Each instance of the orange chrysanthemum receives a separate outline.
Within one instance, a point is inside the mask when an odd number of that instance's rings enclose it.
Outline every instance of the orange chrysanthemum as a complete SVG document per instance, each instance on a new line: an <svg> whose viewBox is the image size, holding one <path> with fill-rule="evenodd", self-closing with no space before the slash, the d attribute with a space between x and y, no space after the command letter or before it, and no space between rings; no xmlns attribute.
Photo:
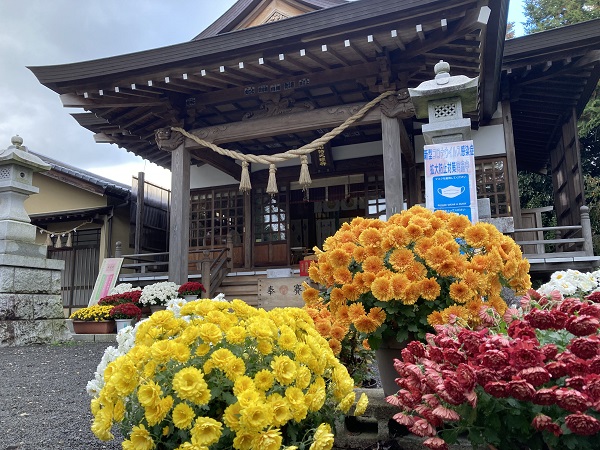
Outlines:
<svg viewBox="0 0 600 450"><path fill-rule="evenodd" d="M491 295L487 300L487 304L497 311L501 316L505 313L508 307L506 303L502 298L500 295Z"/></svg>
<svg viewBox="0 0 600 450"><path fill-rule="evenodd" d="M362 346L367 350L371 350L371 348L369 344L367 339L364 339L362 342Z"/></svg>
<svg viewBox="0 0 600 450"><path fill-rule="evenodd" d="M337 248L328 253L328 260L330 264L331 264L333 268L341 268L339 267L347 268L347 267L351 260L351 256L347 254L343 249Z"/></svg>
<svg viewBox="0 0 600 450"><path fill-rule="evenodd" d="M365 247L376 247L380 246L382 237L381 233L378 229L372 228L365 229L360 235L359 238L359 243Z"/></svg>
<svg viewBox="0 0 600 450"><path fill-rule="evenodd" d="M410 281L419 281L424 278L427 274L427 269L422 263L414 261L406 270L405 273L407 277Z"/></svg>
<svg viewBox="0 0 600 450"><path fill-rule="evenodd" d="M378 300L383 301L390 301L393 297L393 292L390 281L387 277L378 277L372 282L371 289L372 293Z"/></svg>
<svg viewBox="0 0 600 450"><path fill-rule="evenodd" d="M424 258L428 251L435 245L435 241L431 238L427 237L421 239L416 243L414 247L414 251L419 257Z"/></svg>
<svg viewBox="0 0 600 450"><path fill-rule="evenodd" d="M382 308L378 307L372 307L368 314L368 317L374 321L377 325L377 327L381 326L384 322L387 316L385 312Z"/></svg>
<svg viewBox="0 0 600 450"><path fill-rule="evenodd" d="M440 311L435 311L428 315L427 320L427 321L431 326L442 325L445 323L444 319Z"/></svg>
<svg viewBox="0 0 600 450"><path fill-rule="evenodd" d="M443 319L444 323L456 323L456 319L461 319L466 324L468 321L469 316L469 312L467 308L463 306L457 305L452 305L440 312Z"/></svg>
<svg viewBox="0 0 600 450"><path fill-rule="evenodd" d="M467 228L464 233L465 240L467 244L475 248L485 247L489 239L489 235L487 229L478 223L472 226Z"/></svg>
<svg viewBox="0 0 600 450"><path fill-rule="evenodd" d="M339 267L334 270L333 275L334 280L338 284L342 284L351 283L352 281L352 274L348 268L346 267Z"/></svg>
<svg viewBox="0 0 600 450"><path fill-rule="evenodd" d="M365 316L366 314L364 306L360 303L352 303L348 308L348 315L349 319L353 322L357 320L360 316Z"/></svg>
<svg viewBox="0 0 600 450"><path fill-rule="evenodd" d="M336 323L331 327L330 332L331 337L340 341L344 338L347 333L347 326L346 328L342 326L338 323Z"/></svg>
<svg viewBox="0 0 600 450"><path fill-rule="evenodd" d="M324 337L328 337L330 334L331 326L331 322L327 320L318 318L315 322L315 327L319 334Z"/></svg>
<svg viewBox="0 0 600 450"><path fill-rule="evenodd" d="M397 226L392 226L388 231L386 235L387 239L395 246L393 247L399 248L403 247L409 243L410 239L408 234L404 227Z"/></svg>
<svg viewBox="0 0 600 450"><path fill-rule="evenodd" d="M427 263L434 268L440 265L447 260L451 259L452 255L450 252L442 247L434 246L426 253L425 257Z"/></svg>
<svg viewBox="0 0 600 450"><path fill-rule="evenodd" d="M423 235L423 230L418 226L413 224L409 224L406 228L407 233L410 239L414 241L422 237Z"/></svg>
<svg viewBox="0 0 600 450"><path fill-rule="evenodd" d="M426 300L430 300L432 301L439 297L441 290L440 286L434 278L428 278L419 282L419 288L421 291L421 297Z"/></svg>
<svg viewBox="0 0 600 450"><path fill-rule="evenodd" d="M467 216L461 215L450 215L447 220L447 228L449 232L458 237L462 237L466 229L472 225Z"/></svg>
<svg viewBox="0 0 600 450"><path fill-rule="evenodd" d="M302 293L302 297L304 301L307 305L312 305L318 302L319 300L320 295L320 291L305 284L304 286L304 290Z"/></svg>
<svg viewBox="0 0 600 450"><path fill-rule="evenodd" d="M390 282L393 298L399 298L403 297L406 290L410 283L409 279L403 274L396 274L391 277Z"/></svg>
<svg viewBox="0 0 600 450"><path fill-rule="evenodd" d="M379 258L375 256L368 256L364 261L362 265L362 267L365 272L376 273L380 272L383 268L383 261Z"/></svg>
<svg viewBox="0 0 600 450"><path fill-rule="evenodd" d="M354 250L352 255L354 260L359 263L363 262L367 256L366 251L364 247L357 246Z"/></svg>
<svg viewBox="0 0 600 450"><path fill-rule="evenodd" d="M465 303L474 297L474 292L470 289L468 285L461 281L456 281L450 285L449 293L451 298L458 303Z"/></svg>
<svg viewBox="0 0 600 450"><path fill-rule="evenodd" d="M340 341L336 339L333 338L328 341L329 346L335 355L339 355L341 351L342 347Z"/></svg>
<svg viewBox="0 0 600 450"><path fill-rule="evenodd" d="M369 334L375 332L379 326L377 324L374 320L367 316L362 316L353 321L354 325L359 332Z"/></svg>
<svg viewBox="0 0 600 450"><path fill-rule="evenodd" d="M406 248L398 248L391 253L389 258L389 262L395 270L399 271L403 271L407 269L414 260L414 255L412 251Z"/></svg>

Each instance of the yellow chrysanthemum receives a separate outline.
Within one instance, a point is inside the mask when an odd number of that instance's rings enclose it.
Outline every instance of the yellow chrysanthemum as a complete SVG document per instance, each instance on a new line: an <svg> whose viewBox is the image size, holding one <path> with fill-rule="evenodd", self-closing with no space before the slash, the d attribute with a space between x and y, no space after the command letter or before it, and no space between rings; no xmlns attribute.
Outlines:
<svg viewBox="0 0 600 450"><path fill-rule="evenodd" d="M174 425L180 429L188 429L190 428L195 417L194 410L190 406L185 403L178 403L173 409L172 417Z"/></svg>
<svg viewBox="0 0 600 450"><path fill-rule="evenodd" d="M214 419L207 417L197 417L191 430L191 443L198 446L208 446L218 441L222 433L222 424Z"/></svg>
<svg viewBox="0 0 600 450"><path fill-rule="evenodd" d="M275 356L271 364L272 369L276 379L283 385L288 385L292 383L296 375L296 362L291 359L285 355L279 355Z"/></svg>
<svg viewBox="0 0 600 450"><path fill-rule="evenodd" d="M354 413L354 416L360 416L364 414L368 406L368 399L365 393L363 392L360 397L356 405Z"/></svg>
<svg viewBox="0 0 600 450"><path fill-rule="evenodd" d="M317 429L313 438L314 440L309 449L310 450L329 450L333 447L334 441L334 436L332 432L329 424L322 423Z"/></svg>
<svg viewBox="0 0 600 450"><path fill-rule="evenodd" d="M149 432L142 423L138 426L133 426L129 438L122 443L122 448L125 450L152 450L156 447L153 439Z"/></svg>
<svg viewBox="0 0 600 450"><path fill-rule="evenodd" d="M272 428L258 434L252 440L252 447L256 449L267 450L278 450L281 448L282 438L280 429L274 429Z"/></svg>

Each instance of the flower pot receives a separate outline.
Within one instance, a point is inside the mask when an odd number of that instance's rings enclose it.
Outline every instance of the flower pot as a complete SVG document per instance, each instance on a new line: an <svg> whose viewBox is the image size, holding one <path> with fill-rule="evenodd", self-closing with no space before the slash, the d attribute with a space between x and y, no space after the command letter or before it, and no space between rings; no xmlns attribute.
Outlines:
<svg viewBox="0 0 600 450"><path fill-rule="evenodd" d="M398 393L399 387L394 380L399 377L399 376L394 367L394 359L401 359L401 350L406 347L409 341L399 342L390 340L382 342L378 350L375 350L375 356L385 397Z"/></svg>
<svg viewBox="0 0 600 450"><path fill-rule="evenodd" d="M187 301L193 301L198 299L198 295L184 295L183 298Z"/></svg>
<svg viewBox="0 0 600 450"><path fill-rule="evenodd" d="M73 327L75 334L109 334L115 332L115 321L111 320L99 321L83 321L73 320Z"/></svg>
<svg viewBox="0 0 600 450"><path fill-rule="evenodd" d="M132 319L130 318L126 319L115 319L116 327L116 331L117 333L124 328L131 325L132 323Z"/></svg>
<svg viewBox="0 0 600 450"><path fill-rule="evenodd" d="M164 305L150 305L150 307L151 313L155 313L154 312L166 310L166 306Z"/></svg>

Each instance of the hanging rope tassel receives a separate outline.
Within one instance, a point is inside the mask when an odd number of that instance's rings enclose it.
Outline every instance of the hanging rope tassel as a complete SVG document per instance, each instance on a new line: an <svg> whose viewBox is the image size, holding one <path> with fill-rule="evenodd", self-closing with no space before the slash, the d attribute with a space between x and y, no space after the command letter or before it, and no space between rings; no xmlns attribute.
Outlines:
<svg viewBox="0 0 600 450"><path fill-rule="evenodd" d="M242 170L239 188L240 193L241 192L249 192L251 189L251 183L249 171L249 163L246 161L242 161Z"/></svg>
<svg viewBox="0 0 600 450"><path fill-rule="evenodd" d="M72 233L68 233L68 239L67 237L66 247L72 247Z"/></svg>
<svg viewBox="0 0 600 450"><path fill-rule="evenodd" d="M302 187L302 190L305 191L310 186L312 182L309 171L308 166L308 158L305 154L300 157L301 163L301 168L300 172L299 183Z"/></svg>
<svg viewBox="0 0 600 450"><path fill-rule="evenodd" d="M59 234L58 233L54 247L58 249L61 248L62 248L62 236Z"/></svg>
<svg viewBox="0 0 600 450"><path fill-rule="evenodd" d="M269 194L274 195L278 193L278 191L276 179L276 173L277 169L275 165L276 164L270 164L269 169L269 177L266 192Z"/></svg>
<svg viewBox="0 0 600 450"><path fill-rule="evenodd" d="M48 232L46 235L45 245L48 246L48 247L53 245L52 238L51 240L51 236Z"/></svg>

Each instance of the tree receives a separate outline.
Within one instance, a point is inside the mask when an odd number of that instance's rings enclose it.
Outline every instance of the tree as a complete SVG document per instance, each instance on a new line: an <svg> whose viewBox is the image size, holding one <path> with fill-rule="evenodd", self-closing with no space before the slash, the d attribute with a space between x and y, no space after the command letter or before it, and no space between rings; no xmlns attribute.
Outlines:
<svg viewBox="0 0 600 450"><path fill-rule="evenodd" d="M527 20L524 24L525 32L529 34L598 18L600 18L600 0L525 0L524 5L525 15Z"/></svg>

